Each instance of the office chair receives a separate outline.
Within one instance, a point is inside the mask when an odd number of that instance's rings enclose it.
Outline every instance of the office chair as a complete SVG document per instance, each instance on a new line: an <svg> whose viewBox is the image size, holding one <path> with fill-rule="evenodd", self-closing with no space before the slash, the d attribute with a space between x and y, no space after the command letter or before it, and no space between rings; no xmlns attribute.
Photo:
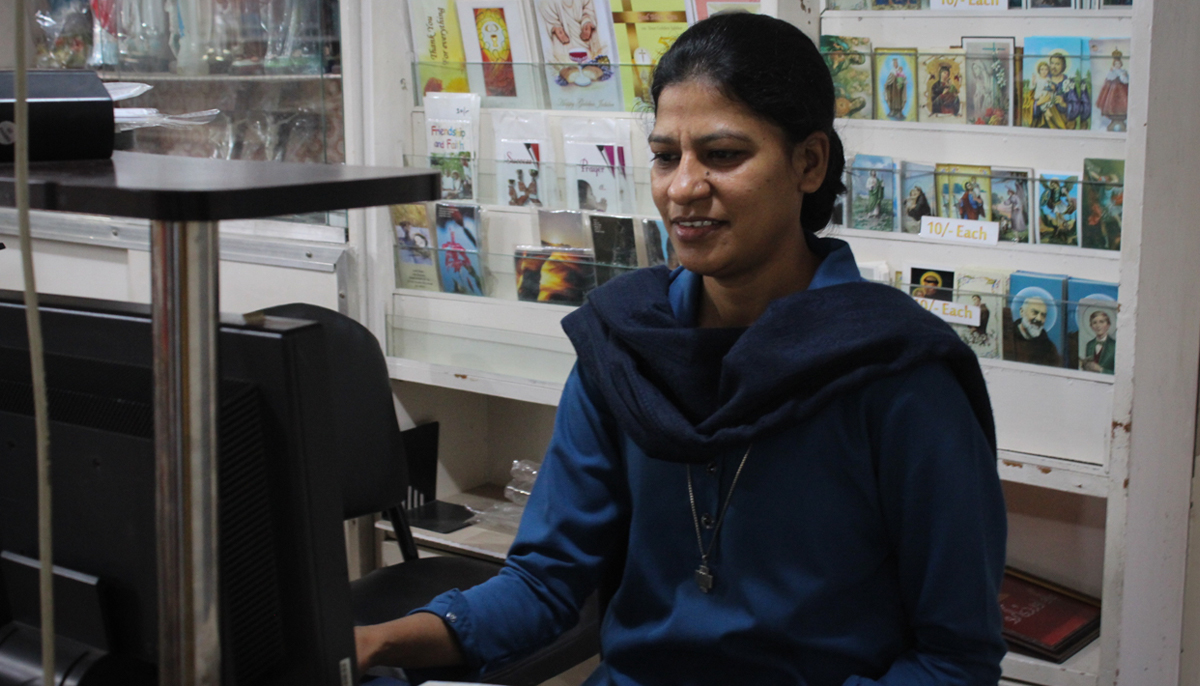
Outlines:
<svg viewBox="0 0 1200 686"><path fill-rule="evenodd" d="M363 325L337 312L311 304L297 303L266 308L260 314L314 321L324 328L327 345L336 353L330 356L331 405L325 415L334 423L338 449L334 457L340 465L344 520L383 513L393 525L404 562L372 571L351 584L354 621L359 625L376 624L404 616L445 591L456 588L464 590L494 577L503 566L498 563L458 556L419 558L403 508L409 484L408 469L402 436L397 421L386 360L377 339ZM600 612L594 595L581 611L579 623L547 647L475 679L505 686L536 686L599 653ZM457 676L451 669L437 678L445 679Z"/></svg>

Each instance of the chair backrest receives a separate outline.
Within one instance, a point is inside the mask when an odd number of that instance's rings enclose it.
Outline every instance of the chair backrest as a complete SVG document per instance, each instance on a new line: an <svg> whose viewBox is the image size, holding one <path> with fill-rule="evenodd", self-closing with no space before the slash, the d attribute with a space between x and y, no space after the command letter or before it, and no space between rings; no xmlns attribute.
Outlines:
<svg viewBox="0 0 1200 686"><path fill-rule="evenodd" d="M337 442L335 458L340 468L344 515L346 519L382 512L401 504L406 498L409 482L406 457L396 415L386 361L378 341L368 329L346 315L313 304L295 303L263 309L262 314L317 322L322 326L330 353L331 405L324 415L333 423Z"/></svg>

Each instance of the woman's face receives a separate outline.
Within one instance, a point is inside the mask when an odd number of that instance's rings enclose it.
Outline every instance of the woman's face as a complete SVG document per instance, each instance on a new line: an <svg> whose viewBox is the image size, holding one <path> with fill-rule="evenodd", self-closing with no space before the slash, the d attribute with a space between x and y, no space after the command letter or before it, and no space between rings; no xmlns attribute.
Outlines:
<svg viewBox="0 0 1200 686"><path fill-rule="evenodd" d="M828 155L828 138L819 133L798 145L790 145L782 129L758 116L746 106L725 96L717 88L704 80L689 80L665 87L659 97L655 126L649 140L654 157L651 174L653 199L667 226L681 264L698 274L720 278L743 276L796 259L806 250L799 217L804 195L816 191L823 183Z"/></svg>

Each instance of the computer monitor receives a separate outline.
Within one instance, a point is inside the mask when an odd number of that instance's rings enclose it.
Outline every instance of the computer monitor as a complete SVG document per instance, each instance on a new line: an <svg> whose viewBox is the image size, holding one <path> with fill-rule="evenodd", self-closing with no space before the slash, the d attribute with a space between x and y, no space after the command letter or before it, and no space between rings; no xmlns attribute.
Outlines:
<svg viewBox="0 0 1200 686"><path fill-rule="evenodd" d="M220 624L223 686L352 686L355 667L350 597L338 476L328 456L334 454L332 429L319 408L328 405L328 360L321 328L309 322L268 317L254 323L225 315L219 331L220 399L218 479ZM148 306L41 295L51 433L57 652L65 684L138 686L157 682L157 607L151 319ZM23 683L41 675L37 576L36 471L32 389L22 294L0 290L0 686Z"/></svg>

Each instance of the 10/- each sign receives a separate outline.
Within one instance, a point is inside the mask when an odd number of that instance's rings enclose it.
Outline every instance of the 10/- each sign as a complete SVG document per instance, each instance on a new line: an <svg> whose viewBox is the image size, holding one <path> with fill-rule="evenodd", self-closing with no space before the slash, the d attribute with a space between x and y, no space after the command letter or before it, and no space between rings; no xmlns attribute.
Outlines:
<svg viewBox="0 0 1200 686"><path fill-rule="evenodd" d="M981 308L971 305L916 296L913 296L914 300L924 308L947 323L974 326L979 326L981 318Z"/></svg>
<svg viewBox="0 0 1200 686"><path fill-rule="evenodd" d="M967 11L1008 10L1008 5L1007 0L931 0L930 9L935 10Z"/></svg>
<svg viewBox="0 0 1200 686"><path fill-rule="evenodd" d="M952 219L928 216L923 216L919 236L949 242L994 246L998 243L999 235L999 222L958 219Z"/></svg>

